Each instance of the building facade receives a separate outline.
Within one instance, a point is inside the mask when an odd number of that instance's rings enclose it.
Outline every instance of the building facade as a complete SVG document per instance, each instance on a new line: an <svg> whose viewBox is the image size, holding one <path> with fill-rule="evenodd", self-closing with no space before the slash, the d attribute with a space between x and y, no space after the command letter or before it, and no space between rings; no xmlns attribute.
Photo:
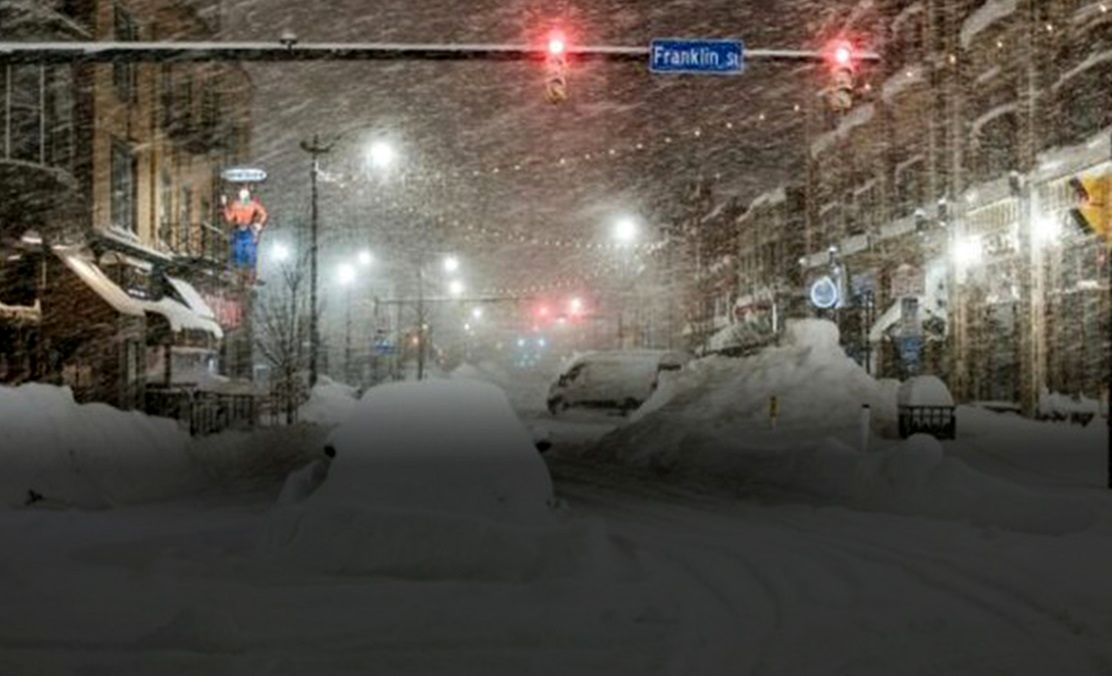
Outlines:
<svg viewBox="0 0 1112 676"><path fill-rule="evenodd" d="M79 399L105 401L126 407L142 406L147 386L195 385L209 374L250 374L249 290L237 288L226 266L226 237L219 214L222 168L241 162L249 152L251 84L243 68L222 64L115 63L70 65L0 64L0 131L0 181L4 194L20 196L0 207L0 307L7 308L0 335L5 347L0 380L11 383L40 379L70 385ZM160 0L73 0L48 3L6 3L3 25L18 39L146 41L211 39L219 33L219 3Z"/></svg>
<svg viewBox="0 0 1112 676"><path fill-rule="evenodd" d="M817 270L834 254L849 279L844 306L836 312L847 346L864 331L876 369L886 376L928 371L942 375L961 399L1013 402L1033 414L1044 391L1100 398L1107 386L1109 350L1107 242L1089 227L1079 227L1070 216L1079 202L1072 187L1078 179L1108 176L1112 122L1112 14L1107 3L1087 0L921 0L913 2L874 2L858 9L852 23L834 26L833 35L871 35L883 58L881 65L860 69L856 107L843 115L826 110L818 100L810 116L812 142L807 186L808 246Z"/></svg>

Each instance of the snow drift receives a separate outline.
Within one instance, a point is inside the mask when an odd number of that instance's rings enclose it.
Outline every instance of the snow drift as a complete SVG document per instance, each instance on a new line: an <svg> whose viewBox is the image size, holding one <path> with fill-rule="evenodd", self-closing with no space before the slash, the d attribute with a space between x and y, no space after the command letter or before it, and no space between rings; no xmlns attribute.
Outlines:
<svg viewBox="0 0 1112 676"><path fill-rule="evenodd" d="M70 388L28 383L18 387L0 387L0 459L5 469L0 475L0 503L11 506L24 505L30 489L42 495L46 502L95 508L147 501L182 493L194 487L199 476L187 452L189 437L173 420L156 418L134 411L123 411L104 404L77 404Z"/></svg>
<svg viewBox="0 0 1112 676"><path fill-rule="evenodd" d="M870 405L875 429L882 432L895 423L896 414L895 400L841 350L837 327L829 321L807 319L787 323L784 346L769 347L754 356L740 359L713 356L689 363L681 372L663 372L654 395L631 417L632 424L619 429L603 440L601 448L623 458L669 456L694 443L704 444L719 438L725 445L742 438L751 443L765 441L775 445L798 439L821 439L833 433L855 430L862 404ZM776 396L778 413L775 431L770 423L770 399Z"/></svg>
<svg viewBox="0 0 1112 676"><path fill-rule="evenodd" d="M364 396L351 417L334 431L329 440L336 452L323 485L301 504L276 507L259 543L265 555L287 560L305 568L332 573L359 573L414 578L522 579L594 569L609 548L601 529L591 526L560 526L553 513L553 490L547 468L501 390L492 385L470 380L437 380L418 383L394 383L370 389Z"/></svg>
<svg viewBox="0 0 1112 676"><path fill-rule="evenodd" d="M856 445L861 404L870 405L874 432L889 432L896 415L895 382L877 383L839 349L837 328L823 320L805 320L789 324L785 344L744 359L713 357L693 362L682 372L663 378L655 395L635 415L632 422L604 437L592 452L604 459L671 473L696 475L752 491L766 491L821 500L862 509L971 521L1006 528L1044 533L1060 533L1086 529L1094 522L1093 512L1080 501L1038 493L974 470L960 460L945 456L942 446L932 437L917 437L870 452L861 452ZM769 398L774 395L779 401L779 418L774 429L769 420ZM931 389L931 397L943 396Z"/></svg>
<svg viewBox="0 0 1112 676"><path fill-rule="evenodd" d="M350 414L358 399L356 388L333 380L325 376L321 376L317 384L312 389L308 400L300 408L298 412L298 420L307 423L330 426L342 423Z"/></svg>

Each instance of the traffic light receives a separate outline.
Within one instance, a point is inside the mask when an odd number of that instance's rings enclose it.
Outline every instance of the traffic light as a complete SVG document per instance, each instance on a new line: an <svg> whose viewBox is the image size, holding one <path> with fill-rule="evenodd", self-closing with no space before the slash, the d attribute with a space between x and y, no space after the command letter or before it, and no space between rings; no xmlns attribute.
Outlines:
<svg viewBox="0 0 1112 676"><path fill-rule="evenodd" d="M843 112L848 110L852 107L855 76L855 62L853 46L848 42L844 41L836 41L829 46L826 51L826 60L830 69L831 82L825 92L828 104L835 111Z"/></svg>
<svg viewBox="0 0 1112 676"><path fill-rule="evenodd" d="M554 31L548 35L546 46L546 99L554 105L562 102L567 99L567 43L566 36L560 31Z"/></svg>
<svg viewBox="0 0 1112 676"><path fill-rule="evenodd" d="M1071 210L1071 214L1079 227L1086 231L1091 231L1107 240L1112 241L1112 194L1112 173L1102 175L1076 176L1070 179L1069 184L1075 194L1076 206Z"/></svg>

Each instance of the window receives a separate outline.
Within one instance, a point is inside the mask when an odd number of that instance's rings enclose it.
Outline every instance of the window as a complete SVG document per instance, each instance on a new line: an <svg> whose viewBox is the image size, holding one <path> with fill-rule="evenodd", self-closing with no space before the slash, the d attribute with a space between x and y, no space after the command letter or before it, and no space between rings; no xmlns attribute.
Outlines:
<svg viewBox="0 0 1112 676"><path fill-rule="evenodd" d="M175 108L173 68L171 64L166 63L161 66L160 77L160 101L162 116L162 122L164 127L169 128L172 124L174 120L173 112Z"/></svg>
<svg viewBox="0 0 1112 676"><path fill-rule="evenodd" d="M46 106L46 137L47 153L46 162L54 166L68 168L72 166L74 155L74 83L73 72L70 66L58 66L47 71Z"/></svg>
<svg viewBox="0 0 1112 676"><path fill-rule="evenodd" d="M186 185L181 187L179 200L178 247L178 251L188 253L190 250L190 235L192 228L192 211L193 191L191 186Z"/></svg>
<svg viewBox="0 0 1112 676"><path fill-rule="evenodd" d="M10 85L10 131L9 148L10 156L14 159L31 162L42 162L43 141L42 136L42 109L42 69L37 66L13 66L9 69Z"/></svg>
<svg viewBox="0 0 1112 676"><path fill-rule="evenodd" d="M169 170L163 169L160 174L158 210L158 237L161 244L168 247L173 245L172 198L172 180Z"/></svg>
<svg viewBox="0 0 1112 676"><path fill-rule="evenodd" d="M135 210L136 204L136 159L130 147L126 142L115 140L112 145L111 168L111 220L114 225L132 232L137 232L137 223Z"/></svg>
<svg viewBox="0 0 1112 676"><path fill-rule="evenodd" d="M135 64L129 63L114 63L113 68L113 81L118 98L125 102L133 102L137 100L137 70ZM134 19L130 14L117 3L114 10L114 26L115 40L123 42L133 42L138 40L138 29Z"/></svg>

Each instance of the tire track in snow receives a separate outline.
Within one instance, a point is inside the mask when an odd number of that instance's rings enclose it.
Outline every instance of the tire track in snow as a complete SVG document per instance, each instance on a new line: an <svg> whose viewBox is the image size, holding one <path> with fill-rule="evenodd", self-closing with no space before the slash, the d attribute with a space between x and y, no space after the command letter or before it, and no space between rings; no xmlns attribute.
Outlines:
<svg viewBox="0 0 1112 676"><path fill-rule="evenodd" d="M786 512L724 498L685 494L684 489L646 481L646 477L609 471L593 474L587 465L553 471L558 487L574 504L601 511L623 531L635 523L640 531L633 538L660 555L662 536L652 529L666 529L668 550L665 555L698 585L709 588L720 604L752 602L753 589L725 594L731 581L708 570L707 552L734 565L759 584L764 600L763 607L750 605L750 611L761 610L771 627L763 643L770 644L790 633L792 624L807 623L806 603L793 602L789 583L771 584L767 575L779 572L804 584L812 574L793 557L816 557L836 571L850 598L868 586L862 582L863 569L877 569L921 597L955 606L953 621L980 620L969 625L998 642L1023 647L1012 652L1016 656L964 654L948 667L983 669L1002 659L1022 671L1038 664L1051 665L1056 673L1106 673L1105 657L1078 658L1079 636L1091 636L1093 628L1015 584L1002 581L981 565L972 567L920 548L883 545L846 532L845 525L859 526L868 516L858 512L834 535L809 524L792 505ZM772 648L768 646L748 673L770 673L776 671ZM749 546L749 550L720 544L722 535L731 534ZM687 537L677 539L671 531L678 529ZM757 556L752 551L768 551L775 555ZM877 519L892 519L891 515L879 515Z"/></svg>

